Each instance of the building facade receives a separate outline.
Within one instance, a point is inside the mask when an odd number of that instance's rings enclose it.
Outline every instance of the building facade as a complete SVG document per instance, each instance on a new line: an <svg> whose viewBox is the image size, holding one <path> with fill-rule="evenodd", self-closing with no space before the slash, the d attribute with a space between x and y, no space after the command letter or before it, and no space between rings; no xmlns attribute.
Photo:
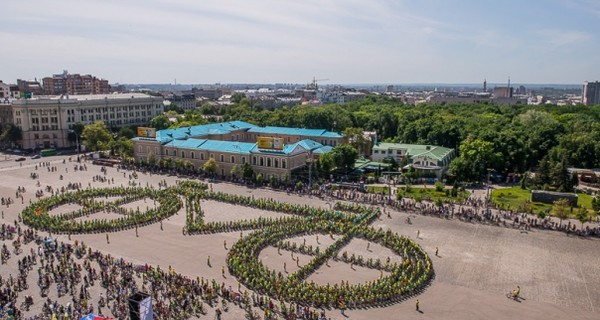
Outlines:
<svg viewBox="0 0 600 320"><path fill-rule="evenodd" d="M25 80L17 79L17 84L19 91L24 93L26 95L43 95L44 91L42 86L37 79L33 80L34 81L29 80Z"/></svg>
<svg viewBox="0 0 600 320"><path fill-rule="evenodd" d="M582 99L582 103L585 105L600 105L600 81L590 82L585 81L583 86Z"/></svg>
<svg viewBox="0 0 600 320"><path fill-rule="evenodd" d="M332 146L322 144L317 141L319 136L329 136L331 145L345 142L345 137L339 134L319 129L305 129L274 127L260 127L241 121L218 123L173 129L167 129L158 131L155 138L134 137L134 157L136 161L156 162L162 159L185 160L200 168L210 159L214 159L217 164L217 174L231 177L234 166L242 167L247 163L252 167L255 173L260 173L266 178L274 177L280 180L290 176L293 170L305 166L308 160L319 156L332 150ZM282 143L281 147L271 148L262 146L257 142L259 138L276 139Z"/></svg>
<svg viewBox="0 0 600 320"><path fill-rule="evenodd" d="M437 146L393 143L380 143L373 146L373 151L371 156L372 160L380 162L387 158L391 158L398 163L405 163L409 166L421 172L433 174L439 179L448 169L450 162L455 158L456 154L454 149Z"/></svg>
<svg viewBox="0 0 600 320"><path fill-rule="evenodd" d="M121 127L146 125L154 117L163 113L163 98L137 93L130 94L88 95L66 96L68 95L36 97L29 99L20 99L12 102L12 117L15 125L21 128L23 137L21 147L25 149L62 148L75 146L67 138L70 130L76 123L91 124L97 121L104 121L108 127Z"/></svg>
<svg viewBox="0 0 600 320"><path fill-rule="evenodd" d="M61 74L56 74L51 77L46 77L42 79L43 82L44 94L49 95L59 95L63 94L76 95L103 94L108 94L110 91L108 80L100 79L91 75L69 74L66 70Z"/></svg>

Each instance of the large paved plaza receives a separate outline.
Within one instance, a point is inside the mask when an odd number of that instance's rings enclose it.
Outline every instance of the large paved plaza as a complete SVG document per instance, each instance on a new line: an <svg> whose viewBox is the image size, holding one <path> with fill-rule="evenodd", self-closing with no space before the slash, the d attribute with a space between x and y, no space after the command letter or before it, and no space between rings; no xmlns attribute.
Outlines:
<svg viewBox="0 0 600 320"><path fill-rule="evenodd" d="M392 212L390 219L384 215L372 225L413 238L427 251L432 259L435 277L430 286L419 296L386 307L354 310L347 310L345 316L334 310L327 311L327 316L333 319L593 319L599 319L600 309L600 240L580 238L557 232L533 230L526 233L516 230L410 214L413 224L406 224L407 212ZM227 265L224 241L230 246L240 238L240 232L220 233L205 235L184 235L185 213L182 208L179 213L164 221L161 228L159 222L138 229L138 237L133 229L111 233L108 244L104 233L73 235L70 241L63 235L54 236L65 242L82 241L93 248L136 263L158 265L164 268L171 266L179 273L193 278L200 277L222 281L228 286L238 287L237 279L226 273L223 278L220 267ZM18 186L25 187L24 204L19 200L9 207L3 206L4 218L1 223L13 222L29 200L35 201L35 191L50 186L56 189L73 182L80 182L84 188L88 186L97 187L128 186L130 172L109 168L106 177L113 179L115 185L91 181L95 175L103 175L98 166L87 163L87 171L73 171L74 162L61 163L64 157L22 161L0 161L0 196L14 198ZM339 283L343 280L354 282L375 280L380 272L336 262L321 268L307 280L319 283ZM216 191L276 199L280 201L329 208L331 203L315 198L292 195L267 189L253 189L226 183L212 183L211 187ZM226 221L257 218L262 215L273 217L281 214L210 201L202 202L206 221ZM354 239L344 250L365 256L384 259L391 254L384 248ZM266 248L258 257L271 269L282 270L284 261L291 272L296 266L290 256L278 254L276 249ZM134 181L142 186L151 185L157 187L159 181L164 180L173 186L178 178L172 176L141 174ZM244 318L242 309L232 308L222 315L222 319L240 319ZM506 298L506 293L518 286L522 287L521 295L524 299L519 302ZM35 171L35 165L49 159L58 172L49 172L41 166ZM8 265L3 266L0 272L3 278L16 272ZM415 312L415 299L419 299L421 312ZM316 245L315 238L305 237L308 243ZM39 173L39 180L29 177L32 172ZM214 318L214 311L208 310L207 319ZM29 288L34 297L38 294L35 288ZM212 268L206 264L210 255ZM438 247L439 258L433 254ZM327 245L325 238L318 243Z"/></svg>

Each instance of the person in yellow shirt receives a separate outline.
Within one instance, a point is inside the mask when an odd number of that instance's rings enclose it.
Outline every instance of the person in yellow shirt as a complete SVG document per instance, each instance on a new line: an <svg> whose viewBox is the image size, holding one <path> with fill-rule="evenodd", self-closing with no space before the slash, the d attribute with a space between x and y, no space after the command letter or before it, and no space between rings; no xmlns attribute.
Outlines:
<svg viewBox="0 0 600 320"><path fill-rule="evenodd" d="M516 286L518 287L513 291L513 298L516 299L519 297L520 291L520 286Z"/></svg>

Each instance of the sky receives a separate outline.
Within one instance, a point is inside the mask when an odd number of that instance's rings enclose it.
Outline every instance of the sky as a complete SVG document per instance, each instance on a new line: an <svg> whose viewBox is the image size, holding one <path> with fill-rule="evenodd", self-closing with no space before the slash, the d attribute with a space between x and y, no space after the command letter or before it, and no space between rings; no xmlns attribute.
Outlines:
<svg viewBox="0 0 600 320"><path fill-rule="evenodd" d="M30 0L26 1L4 1L0 7L0 80L13 84L18 79L38 79L67 70L71 73L91 74L114 83L179 83L183 84L240 83L308 83L315 77L325 84L375 83L380 84L427 83L478 83L486 79L490 83L505 83L510 76L512 83L548 83L577 84L600 79L600 0L507 0L501 1L435 0L121 0Z"/></svg>

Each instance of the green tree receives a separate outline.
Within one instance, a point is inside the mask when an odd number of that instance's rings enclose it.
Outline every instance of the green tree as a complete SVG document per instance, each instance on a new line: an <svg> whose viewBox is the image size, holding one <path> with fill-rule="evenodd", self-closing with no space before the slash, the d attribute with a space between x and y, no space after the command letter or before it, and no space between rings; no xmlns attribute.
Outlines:
<svg viewBox="0 0 600 320"><path fill-rule="evenodd" d="M583 225L588 219L587 209L582 207L577 212L576 217L581 224L581 228L583 231Z"/></svg>
<svg viewBox="0 0 600 320"><path fill-rule="evenodd" d="M250 179L253 177L254 173L254 171L251 165L247 162L243 164L243 175L244 179Z"/></svg>
<svg viewBox="0 0 600 320"><path fill-rule="evenodd" d="M15 143L22 139L22 130L17 126L13 124L9 123L3 129L1 134L0 135L0 141L5 142L10 142Z"/></svg>
<svg viewBox="0 0 600 320"><path fill-rule="evenodd" d="M85 126L83 123L79 122L73 125L72 124L71 131L70 130L67 137L70 142L76 142L79 136L80 138L82 134L85 127Z"/></svg>
<svg viewBox="0 0 600 320"><path fill-rule="evenodd" d="M461 145L459 149L460 153L459 157L452 162L450 168L452 172L456 175L459 180L468 181L480 181L487 173L487 169L494 168L499 155L495 152L493 144L491 142L469 136Z"/></svg>
<svg viewBox="0 0 600 320"><path fill-rule="evenodd" d="M358 152L352 145L348 144L342 144L333 148L333 150L331 151L334 162L338 168L343 168L346 173L347 173L353 169L356 160L358 156Z"/></svg>
<svg viewBox="0 0 600 320"><path fill-rule="evenodd" d="M119 129L118 134L119 137L125 137L123 138L131 139L135 137L136 136L136 132L131 128L129 127L123 127Z"/></svg>
<svg viewBox="0 0 600 320"><path fill-rule="evenodd" d="M540 188L546 185L552 184L551 183L550 163L547 158L548 157L544 157L539 162L535 177L535 184Z"/></svg>
<svg viewBox="0 0 600 320"><path fill-rule="evenodd" d="M85 126L81 136L83 140L83 144L85 145L87 149L92 151L107 150L111 147L111 144L113 140L113 136L106 126L103 121L98 121L94 123Z"/></svg>
<svg viewBox="0 0 600 320"><path fill-rule="evenodd" d="M329 153L322 154L319 158L319 168L323 177L328 177L335 165L333 155L330 151Z"/></svg>
<svg viewBox="0 0 600 320"><path fill-rule="evenodd" d="M133 142L131 139L124 137L120 137L120 138L111 142L110 147L114 152L115 153L119 154L122 158L132 158L134 154L134 147Z"/></svg>
<svg viewBox="0 0 600 320"><path fill-rule="evenodd" d="M351 145L356 148L360 156L368 156L371 150L371 141L364 136L364 132L363 128L348 127L343 131L344 135L348 137Z"/></svg>
<svg viewBox="0 0 600 320"><path fill-rule="evenodd" d="M561 227L564 219L568 218L568 216L570 209L570 204L568 200L564 198L554 201L553 210L555 216L560 219L560 222L559 227Z"/></svg>
<svg viewBox="0 0 600 320"><path fill-rule="evenodd" d="M243 101L242 100L246 98L245 94L239 92L235 92L231 97L231 102L235 104L239 104Z"/></svg>
<svg viewBox="0 0 600 320"><path fill-rule="evenodd" d="M563 192L571 192L573 189L573 187L571 175L568 171L568 167L566 157L563 157L560 162L555 164L551 173L553 185L557 188L558 191Z"/></svg>
<svg viewBox="0 0 600 320"><path fill-rule="evenodd" d="M211 158L205 162L203 166L203 170L206 172L211 174L212 175L216 174L217 170L218 170L218 166L214 158Z"/></svg>
<svg viewBox="0 0 600 320"><path fill-rule="evenodd" d="M237 178L242 172L242 170L239 165L235 164L232 168L230 172L230 173L232 176Z"/></svg>
<svg viewBox="0 0 600 320"><path fill-rule="evenodd" d="M159 115L150 120L149 126L158 130L168 129L171 124L168 117L165 115Z"/></svg>

